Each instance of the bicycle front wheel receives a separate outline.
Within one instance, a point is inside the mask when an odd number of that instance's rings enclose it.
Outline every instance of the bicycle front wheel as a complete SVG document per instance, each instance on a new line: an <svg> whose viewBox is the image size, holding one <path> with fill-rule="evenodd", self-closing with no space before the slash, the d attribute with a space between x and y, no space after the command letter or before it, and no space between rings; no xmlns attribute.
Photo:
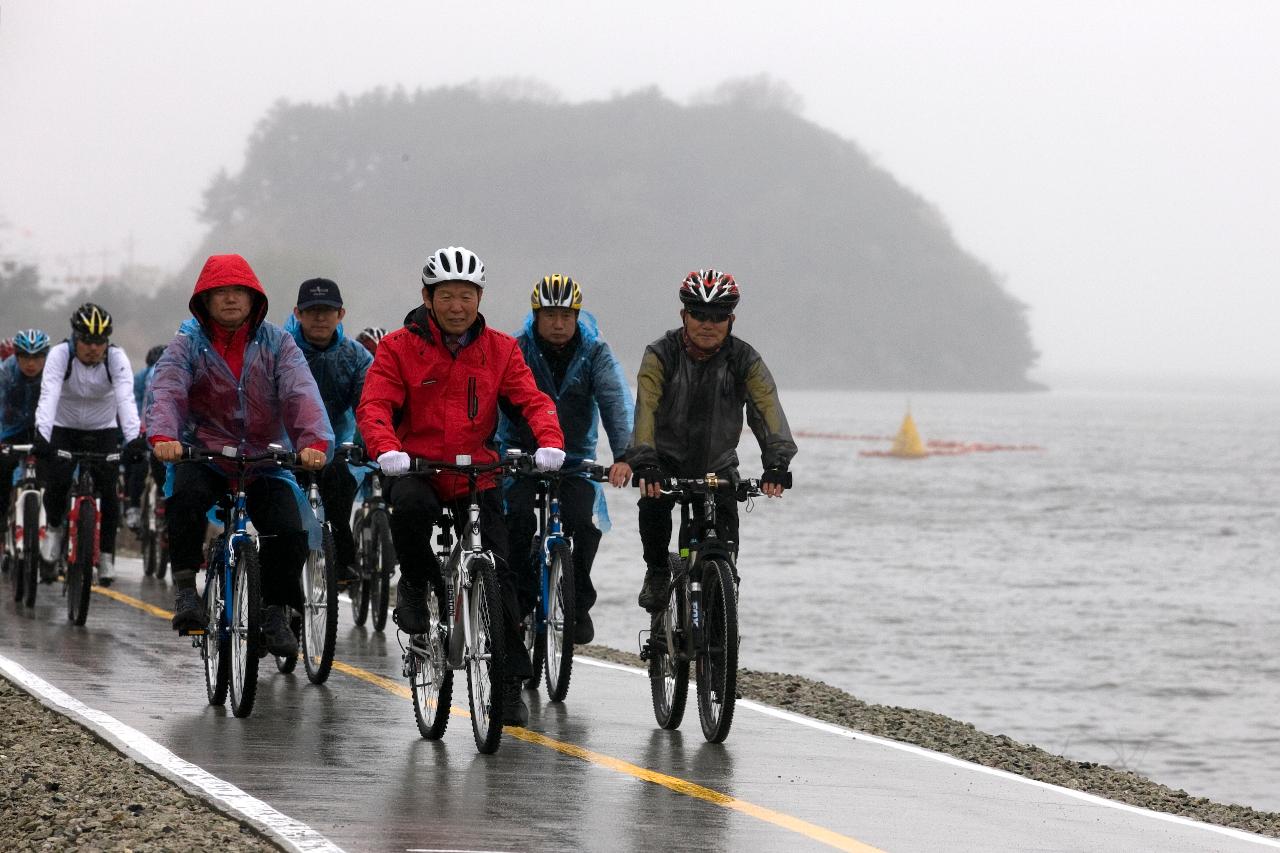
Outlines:
<svg viewBox="0 0 1280 853"><path fill-rule="evenodd" d="M335 650L338 614L336 562L332 533L327 523L323 529L321 549L310 551L303 568L302 583L304 599L302 624L304 664L309 680L314 684L322 684L329 677Z"/></svg>
<svg viewBox="0 0 1280 853"><path fill-rule="evenodd" d="M140 509L141 524L139 531L140 549L145 577L153 577L156 572L156 540L154 527L152 522L153 510L153 490L149 477L143 491Z"/></svg>
<svg viewBox="0 0 1280 853"><path fill-rule="evenodd" d="M93 562L95 547L96 523L92 502L87 500L77 501L73 518L68 519L68 526L75 524L74 553L70 555L67 573L66 588L68 618L74 625L83 626L86 621L93 575Z"/></svg>
<svg viewBox="0 0 1280 853"><path fill-rule="evenodd" d="M506 671L502 605L496 572L493 563L487 558L475 558L469 566L473 585L464 593L467 612L465 655L472 728L477 750L485 755L495 752L500 744L503 712L503 681Z"/></svg>
<svg viewBox="0 0 1280 853"><path fill-rule="evenodd" d="M19 580L15 598L23 597L28 608L34 606L39 579L40 569L39 538L40 496L32 491L23 497L24 541L23 565L12 567Z"/></svg>
<svg viewBox="0 0 1280 853"><path fill-rule="evenodd" d="M387 621L391 581L396 565L396 555L386 510L380 510L375 513L371 526L373 549L371 563L369 602L375 631L384 631Z"/></svg>
<svg viewBox="0 0 1280 853"><path fill-rule="evenodd" d="M733 572L727 561L712 558L702 564L703 585L702 592L703 642L696 655L696 684L700 721L707 742L720 743L727 739L735 710L738 648L738 626Z"/></svg>
<svg viewBox="0 0 1280 853"><path fill-rule="evenodd" d="M348 584L348 596L350 600L353 623L357 626L363 626L367 619L369 607L372 568L371 563L371 528L368 524L366 511L362 507L354 517L352 532L358 554L356 554L360 577Z"/></svg>
<svg viewBox="0 0 1280 853"><path fill-rule="evenodd" d="M225 703L230 679L230 657L225 606L225 573L220 561L211 561L206 576L204 599L207 626L200 644L204 667L208 700L211 705L220 706Z"/></svg>
<svg viewBox="0 0 1280 853"><path fill-rule="evenodd" d="M553 546L548 574L548 598L546 604L546 629L544 635L544 663L549 700L555 702L563 701L568 691L572 668L574 647L572 637L576 620L574 574L571 550L566 543L561 542Z"/></svg>
<svg viewBox="0 0 1280 853"><path fill-rule="evenodd" d="M434 741L442 737L448 725L453 685L453 671L448 668L446 659L448 636L447 616L448 608L434 589L428 596L428 608L430 616L430 628L427 634L410 636L407 672L410 682L416 721L421 737Z"/></svg>
<svg viewBox="0 0 1280 853"><path fill-rule="evenodd" d="M682 720L686 704L689 674L688 660L681 649L686 628L686 588L684 582L674 582L669 592L667 608L653 616L650 644L649 672L652 704L656 720L663 729L672 730L678 728ZM676 576L683 571L683 561L677 554L669 554L669 563L672 575Z"/></svg>
<svg viewBox="0 0 1280 853"><path fill-rule="evenodd" d="M251 715L256 694L259 658L264 643L261 631L261 600L259 556L256 547L250 540L236 544L237 558L233 573L231 620L228 642L230 647L231 669L230 695L233 714L242 718Z"/></svg>

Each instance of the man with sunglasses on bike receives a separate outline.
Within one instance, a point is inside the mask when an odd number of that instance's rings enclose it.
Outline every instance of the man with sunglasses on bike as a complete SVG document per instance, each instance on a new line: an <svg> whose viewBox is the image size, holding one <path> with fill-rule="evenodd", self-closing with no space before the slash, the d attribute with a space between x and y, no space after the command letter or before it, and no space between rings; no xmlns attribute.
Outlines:
<svg viewBox="0 0 1280 853"><path fill-rule="evenodd" d="M99 305L88 303L79 306L70 318L72 336L62 345L52 347L46 361L36 415L37 441L47 444L47 449L108 453L118 451L121 432L126 443L138 447L139 415L132 391L132 371L128 357L121 348L110 344L113 322L111 315ZM41 543L41 556L45 563L54 563L62 552L69 493L77 463L51 454L48 458L44 499L47 535ZM100 525L98 584L109 587L114 578L114 554L119 507L116 485L118 462L90 462L99 499Z"/></svg>
<svg viewBox="0 0 1280 853"><path fill-rule="evenodd" d="M14 353L0 361L0 444L33 444L35 436L35 416L42 380L42 375L51 343L47 333L37 329L25 329L13 338ZM14 471L22 461L19 456L0 456L0 523L7 523L12 491L11 487ZM43 479L43 463L38 463L38 475ZM0 537L0 554L4 547L3 537Z"/></svg>
<svg viewBox="0 0 1280 853"><path fill-rule="evenodd" d="M633 413L629 389L619 365L589 312L582 312L583 299L579 284L567 275L548 275L534 283L530 314L516 339L540 389L555 402L566 444L567 465L572 466L596 457L597 419L602 420L616 459L608 471L611 484L620 487L630 482L632 471L623 458L630 436ZM602 534L592 520L597 494L595 486L585 478L566 478L560 486L560 508L564 530L572 539L577 620L569 634L575 644L591 643L595 629L589 613L598 596L589 576ZM529 561L537 523L534 506L536 483L528 479L512 479L506 489L507 518L511 541L512 568L520 581L521 610L531 609L536 595L537 567ZM503 405L497 434L502 452L514 448L531 454L537 446L529 427L512 407Z"/></svg>
<svg viewBox="0 0 1280 853"><path fill-rule="evenodd" d="M320 390L334 436L335 448L355 439L354 411L360 400L366 373L373 359L368 350L345 334L341 323L346 314L339 286L329 278L312 278L300 284L296 305L285 326L303 353ZM326 517L333 533L339 587L345 589L355 577L355 545L350 525L350 515L358 485L345 459L336 459L325 466L320 476L319 486Z"/></svg>
<svg viewBox="0 0 1280 853"><path fill-rule="evenodd" d="M217 450L230 445L244 455L264 454L272 443L297 449L303 467L315 471L323 467L334 439L315 379L291 334L265 320L269 301L254 271L240 254L210 256L199 275L189 305L193 318L185 321L157 363L147 398L146 423L155 458L168 464L180 460L184 444ZM258 533L262 568L263 635L268 652L285 658L297 654L297 642L288 624L286 607L301 605L300 576L310 546L301 514L311 512L290 471L269 463L251 473L246 489L248 513ZM208 510L227 492L231 464L194 463L175 466L166 489L166 511L175 595L174 629L180 633L206 628L206 618L194 578L202 563Z"/></svg>
<svg viewBox="0 0 1280 853"><path fill-rule="evenodd" d="M469 455L475 465L498 460L493 444L500 399L514 406L529 424L537 442L535 460L540 470L557 470L565 460L564 443L554 403L539 390L514 338L488 327L478 310L486 281L484 264L471 250L450 246L431 254L422 270L422 303L406 316L403 327L389 333L380 343L366 379L356 420L371 457L377 460L383 473L395 478L389 487L392 537L401 568L394 619L405 633L421 634L429 629L428 590L443 591L443 575L432 549L432 525L446 504L465 520L469 503L467 478L445 472L430 478L406 477L412 456L451 463L459 455ZM503 686L503 724L525 725L529 714L521 696L521 683L532 674L518 627L522 617L517 602L513 574L508 562L508 534L496 476L487 473L478 481L482 545L494 554L503 606L501 620L506 640L509 673Z"/></svg>
<svg viewBox="0 0 1280 853"><path fill-rule="evenodd" d="M690 272L680 287L682 325L648 346L640 366L632 443L626 454L642 493L639 503L639 522L646 572L637 604L652 613L664 608L670 576L668 561L674 497L662 495L659 481L664 477L696 478L712 472L723 478L737 478L738 457L736 450L742 430L744 415L761 449L763 466L762 489L769 497L780 497L791 484L788 465L797 451L771 374L757 350L731 333L741 292L732 276L712 268ZM717 534L736 551L739 540L737 502L732 494L716 493Z"/></svg>

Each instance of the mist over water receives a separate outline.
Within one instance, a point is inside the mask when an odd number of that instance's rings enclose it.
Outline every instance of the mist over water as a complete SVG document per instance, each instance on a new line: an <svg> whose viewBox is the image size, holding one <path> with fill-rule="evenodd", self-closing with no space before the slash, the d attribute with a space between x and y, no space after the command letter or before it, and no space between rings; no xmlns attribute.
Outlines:
<svg viewBox="0 0 1280 853"><path fill-rule="evenodd" d="M866 701L933 710L1072 758L1124 767L1195 795L1280 810L1280 775L1272 756L1280 731L1280 661L1273 654L1280 631L1280 601L1273 575L1280 550L1280 473L1274 425L1280 421L1280 395L1128 394L1072 392L1025 395L913 395L909 403L924 438L1039 445L1045 450L903 460L860 458L859 449L885 449L886 443L800 437L795 492L742 513L742 667L807 674L847 690ZM615 529L604 538L594 574L600 593L596 619L598 641L632 650L645 619L634 603L642 573L633 491L609 491ZM908 403L902 394L783 392L794 431L892 435ZM759 473L758 455L748 435L740 448L745 475ZM648 717L648 699L637 695L636 716Z"/></svg>

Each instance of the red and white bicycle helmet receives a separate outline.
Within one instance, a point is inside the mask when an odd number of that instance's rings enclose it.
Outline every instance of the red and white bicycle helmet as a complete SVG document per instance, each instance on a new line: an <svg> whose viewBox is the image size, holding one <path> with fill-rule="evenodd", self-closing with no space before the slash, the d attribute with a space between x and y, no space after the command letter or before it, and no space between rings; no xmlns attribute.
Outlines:
<svg viewBox="0 0 1280 853"><path fill-rule="evenodd" d="M733 312L740 300L740 291L732 275L710 268L690 272L684 280L680 288L680 300L686 309L700 310L720 314L727 316Z"/></svg>

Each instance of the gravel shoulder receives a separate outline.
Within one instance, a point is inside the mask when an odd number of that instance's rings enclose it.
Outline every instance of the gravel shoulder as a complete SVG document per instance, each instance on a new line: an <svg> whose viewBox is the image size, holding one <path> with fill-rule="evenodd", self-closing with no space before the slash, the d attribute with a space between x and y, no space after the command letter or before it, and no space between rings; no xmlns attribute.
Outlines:
<svg viewBox="0 0 1280 853"><path fill-rule="evenodd" d="M51 710L0 676L0 715L6 723L0 734L0 849L22 851L76 849L108 851L150 850L167 851L276 850L281 849L247 823L228 816L122 754L76 722ZM1219 803L1164 786L1133 772L1066 758L1003 736L980 732L972 725L927 711L870 704L825 683L793 675L742 670L739 675L739 696L861 732L909 743L976 763L1140 807L1280 838L1280 813L1255 811L1251 807ZM642 668L638 655L598 645L580 647L579 654Z"/></svg>

